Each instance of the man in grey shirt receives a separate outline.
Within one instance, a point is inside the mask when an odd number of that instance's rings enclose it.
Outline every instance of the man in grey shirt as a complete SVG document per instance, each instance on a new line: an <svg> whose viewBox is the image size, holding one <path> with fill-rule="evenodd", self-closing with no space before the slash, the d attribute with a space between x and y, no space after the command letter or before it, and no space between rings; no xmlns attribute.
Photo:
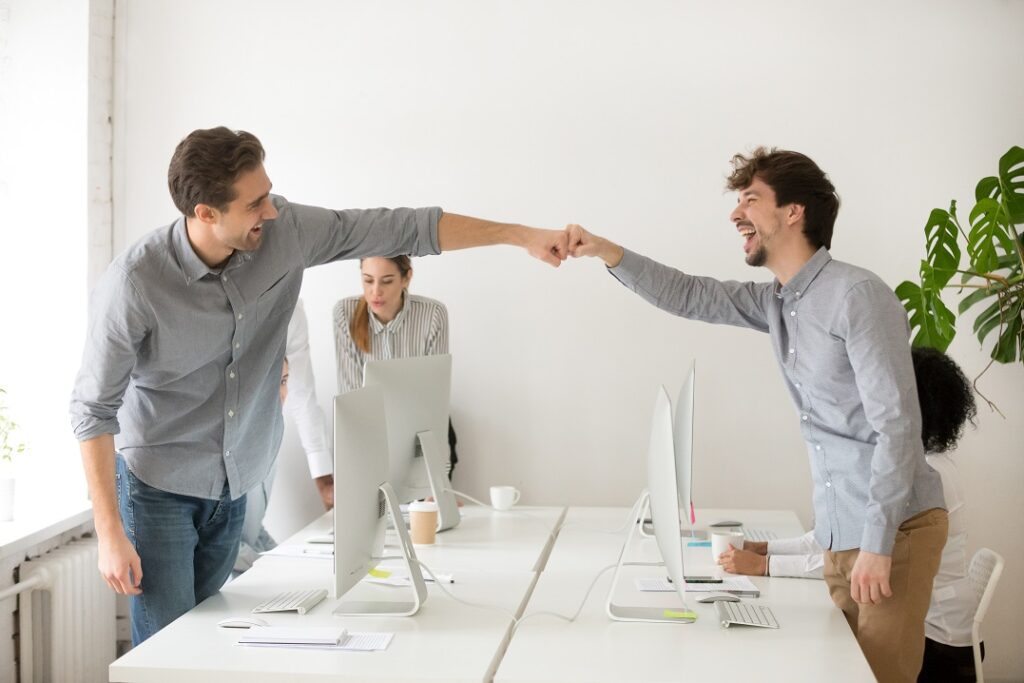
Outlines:
<svg viewBox="0 0 1024 683"><path fill-rule="evenodd" d="M130 595L133 642L139 643L219 589L230 572L237 550L247 492L264 480L277 453L283 429L278 392L287 331L305 268L343 259L404 254L422 255L475 246L512 243L556 267L567 255L567 233L492 222L442 212L440 208L336 211L295 204L272 194L261 144L252 134L221 128L193 131L176 148L168 171L169 190L182 217L147 235L114 260L93 291L83 362L73 390L70 412L75 433L80 442L99 543L99 570L115 592Z"/></svg>
<svg viewBox="0 0 1024 683"><path fill-rule="evenodd" d="M622 284L661 309L687 318L751 328L768 334L785 382L798 410L800 429L808 448L814 485L815 539L826 551L825 577L835 603L843 610L876 676L883 681L915 681L923 655L924 619L947 530L941 481L924 459L921 440L921 416L914 385L907 318L893 292L873 273L832 259L828 250L840 201L831 182L812 160L800 153L759 148L751 157L735 156L728 187L740 194L730 218L743 239L747 264L767 267L776 277L771 283L727 282L685 274L634 253L574 225L567 228L570 252L575 256L599 256Z"/></svg>

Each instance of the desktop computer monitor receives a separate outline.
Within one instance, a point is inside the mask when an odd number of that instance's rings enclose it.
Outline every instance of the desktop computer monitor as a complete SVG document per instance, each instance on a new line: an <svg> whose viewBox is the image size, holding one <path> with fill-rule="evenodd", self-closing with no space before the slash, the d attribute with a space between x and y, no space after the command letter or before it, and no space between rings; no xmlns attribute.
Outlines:
<svg viewBox="0 0 1024 683"><path fill-rule="evenodd" d="M680 512L681 502L678 476L676 466L676 453L672 407L668 394L664 387L660 387L657 394L653 414L647 461L647 481L654 535L667 572L680 598L685 600L685 589L683 547L680 534L681 522Z"/></svg>
<svg viewBox="0 0 1024 683"><path fill-rule="evenodd" d="M692 615L685 606L685 587L683 545L680 530L681 526L679 481L676 469L676 453L672 405L665 387L659 387L656 397L647 452L647 489L638 503L640 513L637 518L638 525L632 525L623 545L609 591L605 610L613 620L624 621L688 623L693 621ZM631 548L633 535L643 520L643 503L649 506L655 539L666 571L676 593L683 602L682 609L669 610L646 606L616 604L613 599L621 568L631 563L626 560L627 551Z"/></svg>
<svg viewBox="0 0 1024 683"><path fill-rule="evenodd" d="M335 479L333 516L334 520L334 596L340 598L374 568L383 552L387 520L386 502L380 487L388 478L388 450L383 392L378 388L363 388L336 397L334 409Z"/></svg>
<svg viewBox="0 0 1024 683"><path fill-rule="evenodd" d="M674 436L675 463L680 505L683 511L683 517L692 525L696 522L692 494L693 442L695 374L695 361L691 363L687 378L680 389L675 409Z"/></svg>
<svg viewBox="0 0 1024 683"><path fill-rule="evenodd" d="M379 386L383 391L387 420L387 434L390 457L388 479L402 504L433 496L439 507L439 531L455 526L459 519L458 509L447 479L445 465L449 459L448 434L451 373L451 355L446 354L367 362L364 372L364 387Z"/></svg>
<svg viewBox="0 0 1024 683"><path fill-rule="evenodd" d="M334 404L335 480L333 518L334 524L334 597L340 599L365 577L383 559L384 545L389 513L395 523L395 529L413 590L413 601L349 601L340 603L334 613L347 616L376 615L405 616L415 614L426 597L426 590L415 553L402 519L397 499L387 480L389 457L384 394L380 387L367 387L336 396Z"/></svg>

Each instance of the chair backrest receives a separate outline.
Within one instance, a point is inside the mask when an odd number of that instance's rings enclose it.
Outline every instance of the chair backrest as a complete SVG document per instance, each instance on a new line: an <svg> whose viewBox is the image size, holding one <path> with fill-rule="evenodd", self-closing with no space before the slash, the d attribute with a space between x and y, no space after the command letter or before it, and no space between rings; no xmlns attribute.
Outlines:
<svg viewBox="0 0 1024 683"><path fill-rule="evenodd" d="M968 577L979 599L978 605L975 613L974 620L977 624L983 620L989 606L1004 565L1004 560L999 554L987 548L977 550L971 561L968 571Z"/></svg>

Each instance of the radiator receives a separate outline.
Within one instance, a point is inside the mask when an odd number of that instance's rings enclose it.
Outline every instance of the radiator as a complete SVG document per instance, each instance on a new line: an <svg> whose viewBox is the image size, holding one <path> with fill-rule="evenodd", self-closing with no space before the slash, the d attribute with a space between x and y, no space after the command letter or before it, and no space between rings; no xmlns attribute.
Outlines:
<svg viewBox="0 0 1024 683"><path fill-rule="evenodd" d="M115 595L102 578L97 569L98 552L96 538L87 538L71 542L21 564L19 582L34 579L40 585L30 592L22 593L19 599L20 683L62 683L66 682L101 683L108 681L108 667L116 658Z"/></svg>

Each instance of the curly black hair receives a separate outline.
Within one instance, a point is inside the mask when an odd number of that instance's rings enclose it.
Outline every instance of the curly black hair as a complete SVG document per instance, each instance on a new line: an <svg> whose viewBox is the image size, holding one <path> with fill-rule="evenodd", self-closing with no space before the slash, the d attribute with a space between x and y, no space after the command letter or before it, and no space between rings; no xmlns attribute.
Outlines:
<svg viewBox="0 0 1024 683"><path fill-rule="evenodd" d="M961 437L965 422L970 421L973 426L976 413L976 406L971 385L957 364L946 354L934 348L916 347L911 350L922 417L922 439L926 453L942 453L952 449Z"/></svg>

